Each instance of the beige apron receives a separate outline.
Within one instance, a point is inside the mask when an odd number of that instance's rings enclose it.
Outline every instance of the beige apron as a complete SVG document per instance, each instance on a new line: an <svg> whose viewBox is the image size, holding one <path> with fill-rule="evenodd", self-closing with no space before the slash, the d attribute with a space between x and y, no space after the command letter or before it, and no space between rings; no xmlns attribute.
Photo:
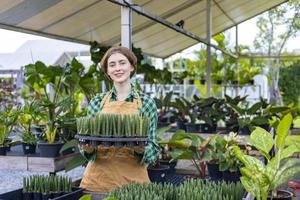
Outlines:
<svg viewBox="0 0 300 200"><path fill-rule="evenodd" d="M99 145L97 153L97 158L95 162L89 162L86 168L81 182L80 187L92 192L103 193L107 193L118 187L125 185L129 183L141 183L150 182L147 171L146 165L141 165L134 156L134 149L126 147L119 148L113 147L106 147ZM102 113L121 114L139 114L139 109L142 105L139 97L136 101L135 98L133 102L121 101L116 101L110 102L111 94L112 93L108 93L103 99L100 106L102 108L100 112Z"/></svg>

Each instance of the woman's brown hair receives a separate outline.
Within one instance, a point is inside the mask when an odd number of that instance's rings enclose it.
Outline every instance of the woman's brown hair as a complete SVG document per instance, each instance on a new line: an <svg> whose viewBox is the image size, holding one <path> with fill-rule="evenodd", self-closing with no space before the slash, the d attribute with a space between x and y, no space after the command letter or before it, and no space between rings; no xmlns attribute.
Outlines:
<svg viewBox="0 0 300 200"><path fill-rule="evenodd" d="M131 76L136 72L137 60L137 59L134 53L129 49L125 47L119 46L115 47L112 47L106 51L106 52L101 61L101 67L105 74L107 74L108 60L111 55L115 53L119 53L125 56L128 60L134 69L132 73L131 72Z"/></svg>

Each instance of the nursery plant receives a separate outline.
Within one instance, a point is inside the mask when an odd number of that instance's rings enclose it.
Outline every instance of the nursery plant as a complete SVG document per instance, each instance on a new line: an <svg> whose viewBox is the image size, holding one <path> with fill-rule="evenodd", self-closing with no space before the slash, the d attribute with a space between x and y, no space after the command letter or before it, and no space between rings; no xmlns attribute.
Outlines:
<svg viewBox="0 0 300 200"><path fill-rule="evenodd" d="M9 142L7 138L9 134L17 123L17 119L20 112L20 111L19 107L11 108L4 107L1 111L0 109L0 148L4 148L9 145L10 142Z"/></svg>
<svg viewBox="0 0 300 200"><path fill-rule="evenodd" d="M199 179L189 179L179 186L177 190L177 195L176 195L178 200L239 200L243 199L244 189L241 183L228 183L222 182L206 181Z"/></svg>
<svg viewBox="0 0 300 200"><path fill-rule="evenodd" d="M40 107L38 104L38 102L34 100L30 101L31 100L25 100L24 104L21 109L21 111L19 115L17 120L18 124L21 128L22 133L21 136L20 134L22 143L33 145L37 145L37 138L33 135L32 130L32 126L35 125L33 124L38 125L41 120L45 119L45 114L41 112Z"/></svg>
<svg viewBox="0 0 300 200"><path fill-rule="evenodd" d="M267 160L267 164L255 157L244 154L237 145L234 148L234 152L236 156L245 166L240 169L242 176L241 181L247 191L256 197L257 200L266 200L269 196L272 198L277 197L278 188L296 175L300 172L299 166L300 162L298 158L291 157L296 153L300 152L300 140L295 138L293 140L289 140L288 134L293 118L289 112L280 121L277 127L277 133L275 136L271 133L259 127L258 127L252 132L248 141L249 143L259 150L260 154ZM276 149L273 158L269 154L272 148Z"/></svg>
<svg viewBox="0 0 300 200"><path fill-rule="evenodd" d="M191 161L194 165L199 173L198 176L202 178L205 178L206 165L206 161L210 160L209 159L208 154L208 150L207 150L212 137L207 138L209 139L204 139L200 136L195 134L187 134L185 131L181 130L177 130L172 136L170 140L166 141L162 141L161 140L160 145L167 145L172 149L169 153L170 156L174 159L180 159L191 160Z"/></svg>
<svg viewBox="0 0 300 200"><path fill-rule="evenodd" d="M46 196L50 198L55 196L59 196L65 193L68 193L72 191L72 179L66 176L43 175L31 175L33 176L24 177L23 180L23 196L29 196L28 200L29 199L31 198L29 197L34 195L32 194L37 194Z"/></svg>
<svg viewBox="0 0 300 200"><path fill-rule="evenodd" d="M142 117L138 115L129 115L107 114L98 114L93 117L85 117L77 118L77 130L79 135L87 135L101 137L147 137L148 135L149 119L145 117Z"/></svg>

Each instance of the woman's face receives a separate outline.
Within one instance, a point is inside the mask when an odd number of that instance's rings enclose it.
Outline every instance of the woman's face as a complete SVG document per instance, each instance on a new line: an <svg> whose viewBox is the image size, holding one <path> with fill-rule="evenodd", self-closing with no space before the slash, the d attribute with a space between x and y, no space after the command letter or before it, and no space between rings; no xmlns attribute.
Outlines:
<svg viewBox="0 0 300 200"><path fill-rule="evenodd" d="M127 58L127 57L120 53L114 53L108 58L107 67L107 73L112 80L116 83L122 83L128 81L130 78L130 73L134 71L134 67L132 66Z"/></svg>

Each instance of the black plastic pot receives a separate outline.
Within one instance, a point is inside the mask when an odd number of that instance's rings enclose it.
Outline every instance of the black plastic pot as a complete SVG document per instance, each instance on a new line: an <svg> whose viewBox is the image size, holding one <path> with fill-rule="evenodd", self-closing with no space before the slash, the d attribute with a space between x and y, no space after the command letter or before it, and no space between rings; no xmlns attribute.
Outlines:
<svg viewBox="0 0 300 200"><path fill-rule="evenodd" d="M83 189L81 188L72 188L72 192L66 194L62 194L61 192L60 196L56 197L57 198L52 197L51 200L71 200L80 199L81 196L82 198L83 193ZM26 196L22 193L22 189L18 189L18 190L11 191L6 193L0 194L0 200L28 200L23 197ZM39 194L35 196L38 198L40 197L42 200L42 196L43 195ZM30 200L34 200L34 195L32 195L30 199Z"/></svg>
<svg viewBox="0 0 300 200"><path fill-rule="evenodd" d="M225 182L239 182L240 180L241 175L239 171L233 172L231 172L228 170L222 172L222 177Z"/></svg>
<svg viewBox="0 0 300 200"><path fill-rule="evenodd" d="M207 164L208 174L211 179L212 180L214 181L221 180L223 176L222 172L219 169L219 165L217 164L211 163L209 163Z"/></svg>
<svg viewBox="0 0 300 200"><path fill-rule="evenodd" d="M186 128L186 132L191 133L198 133L200 130L200 124L186 123L185 124Z"/></svg>
<svg viewBox="0 0 300 200"><path fill-rule="evenodd" d="M170 162L170 160L166 160L160 159L159 161L160 165L169 166L168 175L172 175L175 174L176 170L175 168L177 164L177 160L174 160Z"/></svg>
<svg viewBox="0 0 300 200"><path fill-rule="evenodd" d="M216 125L214 126L210 126L212 125L208 124L204 123L206 124L200 124L200 132L203 133L215 133L216 131L217 126Z"/></svg>
<svg viewBox="0 0 300 200"><path fill-rule="evenodd" d="M248 126L244 126L243 128L239 128L238 133L241 135L250 135L251 133L251 132Z"/></svg>
<svg viewBox="0 0 300 200"><path fill-rule="evenodd" d="M35 154L36 152L36 145L30 144L22 143L23 151L25 155L31 154Z"/></svg>
<svg viewBox="0 0 300 200"><path fill-rule="evenodd" d="M200 82L201 85L205 85L206 80L205 79L201 79Z"/></svg>
<svg viewBox="0 0 300 200"><path fill-rule="evenodd" d="M42 194L40 193L33 193L33 200L42 200Z"/></svg>
<svg viewBox="0 0 300 200"><path fill-rule="evenodd" d="M194 80L190 80L187 82L191 85L195 84L194 83Z"/></svg>
<svg viewBox="0 0 300 200"><path fill-rule="evenodd" d="M186 129L185 122L179 121L177 121L176 124L177 125L177 129L180 129L186 131Z"/></svg>
<svg viewBox="0 0 300 200"><path fill-rule="evenodd" d="M163 183L165 180L169 170L169 166L162 165L159 165L155 166L148 166L147 171L148 171L148 175L151 182L159 183Z"/></svg>
<svg viewBox="0 0 300 200"><path fill-rule="evenodd" d="M52 198L52 195L50 194L42 194L42 200L48 200Z"/></svg>
<svg viewBox="0 0 300 200"><path fill-rule="evenodd" d="M32 200L33 198L33 193L23 193L23 200Z"/></svg>
<svg viewBox="0 0 300 200"><path fill-rule="evenodd" d="M0 146L0 155L1 155L5 156L7 151L7 147L3 146Z"/></svg>
<svg viewBox="0 0 300 200"><path fill-rule="evenodd" d="M44 143L39 143L38 145L40 152L40 156L43 157L58 157L60 155L59 152L61 148L63 145L63 143L61 142L57 142L52 144Z"/></svg>
<svg viewBox="0 0 300 200"><path fill-rule="evenodd" d="M222 80L216 80L216 84L219 85L221 85L222 84Z"/></svg>

